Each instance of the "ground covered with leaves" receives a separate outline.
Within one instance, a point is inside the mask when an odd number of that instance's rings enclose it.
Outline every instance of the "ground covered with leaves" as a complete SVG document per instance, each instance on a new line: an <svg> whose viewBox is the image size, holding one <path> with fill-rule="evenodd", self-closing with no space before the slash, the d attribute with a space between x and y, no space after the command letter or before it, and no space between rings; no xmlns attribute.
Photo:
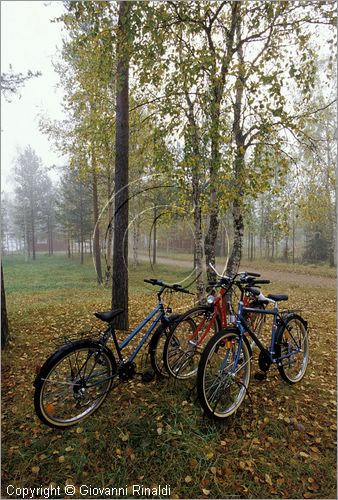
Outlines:
<svg viewBox="0 0 338 500"><path fill-rule="evenodd" d="M82 267L61 257L52 259L42 258L34 264L8 258L4 263L7 304L12 338L2 357L2 498L9 498L7 488L60 486L60 498L64 498L64 485L75 485L77 498L105 498L104 494L80 494L81 484L94 487L129 487L128 497L132 497L130 488L133 483L150 487L170 485L172 498L336 498L336 319L335 289L282 283L270 285L269 291L289 293L289 307L301 308L310 326L310 362L306 376L299 385L289 386L281 380L276 369L271 368L267 380L262 382L252 379L249 395L236 415L225 423L215 423L204 417L198 405L193 381L183 383L165 379L144 384L137 378L120 386L110 394L100 410L79 426L62 432L45 427L33 413L33 383L36 365L43 362L63 336L85 329L90 325L97 329L100 325L91 312L110 308L110 290L95 286L91 265ZM130 274L131 296L129 315L132 326L137 324L155 304L155 293L141 284L144 277L161 277L173 281L179 278L180 271L159 267L151 274L142 268ZM175 304L188 308L191 304L188 297L186 304ZM142 361L145 370L148 362L144 357Z"/></svg>

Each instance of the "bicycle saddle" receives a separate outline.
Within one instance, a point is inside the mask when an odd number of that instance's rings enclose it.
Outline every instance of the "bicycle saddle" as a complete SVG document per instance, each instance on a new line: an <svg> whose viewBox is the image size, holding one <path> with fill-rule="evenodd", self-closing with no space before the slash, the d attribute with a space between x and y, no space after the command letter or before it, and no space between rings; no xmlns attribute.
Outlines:
<svg viewBox="0 0 338 500"><path fill-rule="evenodd" d="M105 322L110 323L114 318L118 316L124 312L124 309L116 309L112 310L104 312L95 312L94 315L99 319Z"/></svg>
<svg viewBox="0 0 338 500"><path fill-rule="evenodd" d="M288 300L288 295L286 294L271 294L267 295L268 298L274 300L275 302L279 301L283 301Z"/></svg>

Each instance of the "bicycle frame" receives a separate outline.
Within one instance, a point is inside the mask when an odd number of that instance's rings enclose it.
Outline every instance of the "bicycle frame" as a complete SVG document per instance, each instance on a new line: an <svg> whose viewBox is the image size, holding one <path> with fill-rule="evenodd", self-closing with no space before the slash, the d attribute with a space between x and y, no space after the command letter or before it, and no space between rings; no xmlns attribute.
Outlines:
<svg viewBox="0 0 338 500"><path fill-rule="evenodd" d="M162 319L165 318L165 314L164 307L161 301L136 328L120 343L118 341L116 337L116 333L113 326L110 325L103 335L102 340L104 344L107 342L109 337L112 336L113 341L120 361L124 363L127 362L131 363L135 358L160 320L164 320ZM122 354L123 349L127 346L134 337L146 326L155 316L155 318L150 326L143 336L138 344L130 356L127 361L124 360Z"/></svg>
<svg viewBox="0 0 338 500"><path fill-rule="evenodd" d="M208 321L208 325L205 331L201 337L195 345L197 348L201 344L210 331L212 326L216 320L217 315L220 319L221 323L221 328L225 328L227 326L226 309L226 292L222 287L218 296L213 303L213 311L211 319L206 318L201 321L188 340L189 343L198 335L200 331L204 326L206 321Z"/></svg>
<svg viewBox="0 0 338 500"><path fill-rule="evenodd" d="M206 318L200 323L191 336L187 341L192 341L197 336L199 332L204 326L206 321L208 321L208 325L204 333L196 344L196 348L201 344L210 331L212 326L216 320L217 316L220 318L221 325L221 329L227 328L228 324L226 311L227 309L227 302L226 297L227 291L222 286L217 297L213 303L213 311L211 319ZM243 305L249 304L249 298L245 295Z"/></svg>
<svg viewBox="0 0 338 500"><path fill-rule="evenodd" d="M279 362L296 354L299 352L299 349L292 353L277 357L274 349L275 345L278 326L277 321L278 319L282 319L279 314L278 306L277 302L274 303L274 307L271 309L261 309L246 307L242 301L240 301L239 304L237 317L236 321L236 325L240 331L241 337L241 343L244 335L247 332L253 340L258 347L264 354L269 360L271 363L275 363ZM243 315L246 312L251 312L268 315L273 315L273 322L271 332L271 343L268 349L264 346L251 328Z"/></svg>

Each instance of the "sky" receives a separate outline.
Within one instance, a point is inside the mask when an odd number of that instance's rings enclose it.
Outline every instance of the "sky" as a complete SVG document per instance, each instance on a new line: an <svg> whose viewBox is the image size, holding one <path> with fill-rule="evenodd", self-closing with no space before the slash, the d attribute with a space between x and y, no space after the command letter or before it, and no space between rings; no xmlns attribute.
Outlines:
<svg viewBox="0 0 338 500"><path fill-rule="evenodd" d="M42 76L30 79L20 91L21 97L13 96L9 104L2 96L1 101L1 190L9 191L13 189L11 181L11 172L17 155L18 148L24 149L27 145L31 145L46 167L64 164L64 160L53 151L53 145L48 141L48 137L39 131L38 120L41 113L55 119L62 119L62 89L57 88L59 77L53 68L52 61L56 60L62 46L62 34L60 23L51 23L51 19L57 17L62 11L61 2L31 1L17 1L1 0L1 72L7 72L11 63L14 72L40 71ZM52 171L51 177L57 177Z"/></svg>

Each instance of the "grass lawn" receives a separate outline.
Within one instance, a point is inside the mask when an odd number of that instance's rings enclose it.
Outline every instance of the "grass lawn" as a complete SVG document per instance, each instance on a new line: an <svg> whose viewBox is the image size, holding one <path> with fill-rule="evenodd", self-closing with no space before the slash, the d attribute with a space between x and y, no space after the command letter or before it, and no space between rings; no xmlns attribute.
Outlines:
<svg viewBox="0 0 338 500"><path fill-rule="evenodd" d="M183 383L165 379L143 384L139 378L118 387L94 415L77 427L64 431L47 428L35 416L33 405L33 383L36 365L44 361L64 335L100 325L91 313L110 308L111 290L96 284L93 264L89 259L83 266L62 256L38 256L38 261L25 263L20 257L7 257L3 260L8 312L12 338L2 357L2 498L9 498L6 488L60 486L60 494L53 498L65 498L64 486L69 483L76 487L76 498L105 498L104 494L80 490L81 486L126 488L137 484L149 487L170 485L172 498L336 498L336 314L335 290L284 283L282 291L290 294L289 307L301 308L310 326L310 361L307 374L300 384L288 387L280 378L275 368L271 369L265 382L251 381L250 393L235 416L225 423L214 423L204 417L197 402L193 381ZM143 278L156 277L172 282L187 278L187 269L160 265L153 272L145 262L136 269L130 269L130 295L129 314L131 326L136 325L156 303L153 287L143 284ZM182 309L192 306L191 297L175 298L173 306ZM146 369L148 360L140 355L139 362ZM131 489L120 498L132 497Z"/></svg>

